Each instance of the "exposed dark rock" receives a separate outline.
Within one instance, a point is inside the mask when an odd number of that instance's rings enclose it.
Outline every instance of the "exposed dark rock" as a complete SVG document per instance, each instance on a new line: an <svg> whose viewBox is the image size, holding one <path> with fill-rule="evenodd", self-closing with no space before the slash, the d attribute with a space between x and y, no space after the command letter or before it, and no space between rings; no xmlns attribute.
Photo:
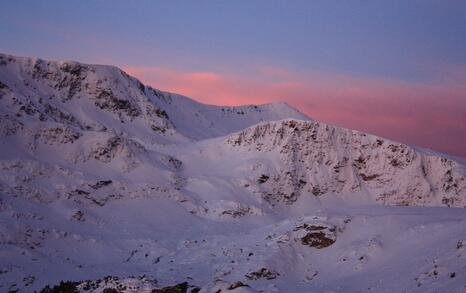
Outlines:
<svg viewBox="0 0 466 293"><path fill-rule="evenodd" d="M170 156L168 157L168 161L170 165L170 166L176 170L179 170L182 166L182 161L174 157Z"/></svg>
<svg viewBox="0 0 466 293"><path fill-rule="evenodd" d="M364 158L361 155L358 159L354 160L353 166L354 166L359 169L361 169L365 167L366 166L366 162Z"/></svg>
<svg viewBox="0 0 466 293"><path fill-rule="evenodd" d="M392 159L390 162L390 164L394 167L398 167L402 165L402 163L397 159Z"/></svg>
<svg viewBox="0 0 466 293"><path fill-rule="evenodd" d="M40 293L79 293L79 289L78 291L77 286L80 283L67 281L65 282L61 281L59 285L57 285L52 288L51 289L48 285L41 290Z"/></svg>
<svg viewBox="0 0 466 293"><path fill-rule="evenodd" d="M234 210L226 210L222 212L222 215L227 215L232 217L235 218L243 217L244 216L251 213L251 211L250 207L239 207L238 209Z"/></svg>
<svg viewBox="0 0 466 293"><path fill-rule="evenodd" d="M60 68L61 70L70 74L77 77L81 76L84 73L88 71L88 67L78 63L70 62L72 63L67 62L65 63L63 63Z"/></svg>
<svg viewBox="0 0 466 293"><path fill-rule="evenodd" d="M116 290L118 289L112 288L106 288L101 292L104 293L120 293L121 291Z"/></svg>
<svg viewBox="0 0 466 293"><path fill-rule="evenodd" d="M8 89L8 86L0 81L0 90Z"/></svg>
<svg viewBox="0 0 466 293"><path fill-rule="evenodd" d="M100 161L104 162L108 162L112 160L115 156L118 150L121 146L122 142L120 138L115 136L111 138L106 141L105 145L98 147L95 151L94 158Z"/></svg>
<svg viewBox="0 0 466 293"><path fill-rule="evenodd" d="M299 187L300 188L301 188L307 184L307 182L305 180L301 179L300 179L298 183Z"/></svg>
<svg viewBox="0 0 466 293"><path fill-rule="evenodd" d="M458 241L456 247L458 250L464 247L464 246L463 242L465 242L466 244L466 240L464 241Z"/></svg>
<svg viewBox="0 0 466 293"><path fill-rule="evenodd" d="M151 129L156 132L165 133L167 129L163 127L160 127L155 125L151 125Z"/></svg>
<svg viewBox="0 0 466 293"><path fill-rule="evenodd" d="M268 181L270 177L268 175L262 174L264 175L261 175L257 181L259 184L262 184Z"/></svg>
<svg viewBox="0 0 466 293"><path fill-rule="evenodd" d="M77 189L76 191L75 189L75 193L79 195L89 195L90 193L86 191Z"/></svg>
<svg viewBox="0 0 466 293"><path fill-rule="evenodd" d="M257 271L251 272L245 275L246 278L250 280L256 280L264 278L264 279L269 280L275 279L280 275L279 273L272 270L268 270L267 268L262 268Z"/></svg>
<svg viewBox="0 0 466 293"><path fill-rule="evenodd" d="M380 176L381 175L376 174L370 175L368 175L361 173L359 174L364 181L368 181L373 180Z"/></svg>
<svg viewBox="0 0 466 293"><path fill-rule="evenodd" d="M453 205L454 205L455 200L456 199L452 198L443 197L441 202L442 204L447 206L449 207Z"/></svg>
<svg viewBox="0 0 466 293"><path fill-rule="evenodd" d="M138 80L137 79L138 88L143 95L145 92L145 86Z"/></svg>
<svg viewBox="0 0 466 293"><path fill-rule="evenodd" d="M35 134L34 137L35 141L50 145L59 144L73 143L83 135L81 133L69 127L56 127L54 128L50 128L42 129Z"/></svg>
<svg viewBox="0 0 466 293"><path fill-rule="evenodd" d="M5 135L7 136L16 134L19 130L20 131L24 129L24 124L15 117L11 115L5 114L7 115L0 116L0 134Z"/></svg>
<svg viewBox="0 0 466 293"><path fill-rule="evenodd" d="M99 181L94 184L90 184L89 186L94 189L99 189L105 186L107 186L111 184L112 184L113 181L111 180L101 180Z"/></svg>
<svg viewBox="0 0 466 293"><path fill-rule="evenodd" d="M312 188L311 193L315 196L319 196L323 194L325 192L322 192L322 191L319 187L315 186L313 187Z"/></svg>
<svg viewBox="0 0 466 293"><path fill-rule="evenodd" d="M295 228L293 231L298 231L304 229L308 231L315 231L328 229L329 228L325 226L315 225L310 225L306 223L302 225Z"/></svg>
<svg viewBox="0 0 466 293"><path fill-rule="evenodd" d="M169 119L168 115L165 110L159 109L158 108L155 112L157 116L168 120Z"/></svg>
<svg viewBox="0 0 466 293"><path fill-rule="evenodd" d="M239 281L233 283L226 289L229 290L233 290L240 287L248 287L250 286Z"/></svg>
<svg viewBox="0 0 466 293"><path fill-rule="evenodd" d="M303 245L307 245L311 247L316 247L314 248L321 249L327 247L331 245L335 242L335 240L327 237L326 234L321 231L317 232L311 232L307 234L303 237L301 238L301 242Z"/></svg>
<svg viewBox="0 0 466 293"><path fill-rule="evenodd" d="M60 123L77 126L81 128L83 127L79 124L74 116L61 110L56 107L49 104L45 104L44 107L44 113L54 121Z"/></svg>
<svg viewBox="0 0 466 293"><path fill-rule="evenodd" d="M34 64L32 71L32 77L36 79L44 79L52 81L56 79L57 79L58 74L51 71L48 67L48 62L45 61L41 59L37 59L35 63Z"/></svg>
<svg viewBox="0 0 466 293"><path fill-rule="evenodd" d="M141 113L140 109L136 106L132 104L129 100L119 99L121 98L116 97L111 89L104 89L99 92L96 97L95 105L101 109L113 111L119 113L123 113L132 118L139 116Z"/></svg>
<svg viewBox="0 0 466 293"><path fill-rule="evenodd" d="M154 289L153 288L152 293L186 293L188 289L189 285L187 282L183 282L174 286L163 287L163 288L158 289Z"/></svg>
<svg viewBox="0 0 466 293"><path fill-rule="evenodd" d="M77 221L81 222L85 221L84 217L84 213L83 212L78 210L75 214L73 214L72 218Z"/></svg>
<svg viewBox="0 0 466 293"><path fill-rule="evenodd" d="M292 231L299 231L304 230L307 232L304 236L299 238L301 244L320 249L327 247L335 243L336 229L334 226L318 225L304 223L303 225L297 227Z"/></svg>
<svg viewBox="0 0 466 293"><path fill-rule="evenodd" d="M63 100L69 100L76 96L80 92L84 89L83 82L86 76L86 72L90 69L88 67L77 63L64 63L60 66L62 71L68 74L63 77L57 85L57 88L60 89L67 88L68 90L67 97Z"/></svg>

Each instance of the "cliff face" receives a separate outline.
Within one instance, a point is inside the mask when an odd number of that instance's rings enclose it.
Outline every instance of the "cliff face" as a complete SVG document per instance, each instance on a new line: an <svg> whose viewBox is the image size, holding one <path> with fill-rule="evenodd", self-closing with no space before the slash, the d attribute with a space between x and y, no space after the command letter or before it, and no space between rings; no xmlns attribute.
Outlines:
<svg viewBox="0 0 466 293"><path fill-rule="evenodd" d="M282 166L273 173L264 174L261 184L264 198L273 201L283 201L291 203L303 194L311 194L318 197L334 194L365 193L379 203L400 205L441 206L452 206L461 207L465 206L466 182L464 165L447 157L438 156L398 143L378 137L313 121L284 120L282 121L266 123L246 129L227 138L226 143L231 146L233 151L240 150L259 153L264 152L278 152Z"/></svg>

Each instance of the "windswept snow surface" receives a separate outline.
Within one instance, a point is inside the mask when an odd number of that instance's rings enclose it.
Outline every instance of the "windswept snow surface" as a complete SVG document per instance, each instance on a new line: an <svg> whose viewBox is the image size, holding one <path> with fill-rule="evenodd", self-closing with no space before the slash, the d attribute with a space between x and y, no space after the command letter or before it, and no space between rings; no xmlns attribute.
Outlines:
<svg viewBox="0 0 466 293"><path fill-rule="evenodd" d="M149 87L115 67L0 55L0 292L31 292L66 281L81 292L99 292L111 288L123 292L466 292L466 173L465 160L409 146L375 136L315 121L284 103L227 107L200 104L188 98Z"/></svg>

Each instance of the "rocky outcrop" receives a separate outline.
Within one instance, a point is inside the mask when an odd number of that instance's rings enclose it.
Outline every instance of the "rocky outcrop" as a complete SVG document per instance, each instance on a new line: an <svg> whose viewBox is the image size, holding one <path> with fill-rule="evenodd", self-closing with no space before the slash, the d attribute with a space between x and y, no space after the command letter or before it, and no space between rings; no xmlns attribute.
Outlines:
<svg viewBox="0 0 466 293"><path fill-rule="evenodd" d="M2 109L1 113L4 120L14 117L28 128L37 123L42 124L54 122L78 128L82 130L103 131L114 129L116 125L123 123L138 123L132 128L139 128L148 133L174 131L174 128L166 112L154 103L151 96L146 93L145 86L116 67L84 64L69 61L63 62L48 61L40 59L16 57L0 54L4 65L0 67L0 102Z"/></svg>
<svg viewBox="0 0 466 293"><path fill-rule="evenodd" d="M332 194L343 194L358 193L367 194L381 204L466 207L466 169L461 163L445 156L425 152L403 144L360 132L341 128L314 121L283 120L281 121L261 124L232 135L226 139L225 143L231 146L232 151L245 151L255 153L269 153L278 152L281 164L280 169L268 174L258 174L252 185L257 187L264 199L272 203L277 202L294 203L300 196L307 195L320 197Z"/></svg>

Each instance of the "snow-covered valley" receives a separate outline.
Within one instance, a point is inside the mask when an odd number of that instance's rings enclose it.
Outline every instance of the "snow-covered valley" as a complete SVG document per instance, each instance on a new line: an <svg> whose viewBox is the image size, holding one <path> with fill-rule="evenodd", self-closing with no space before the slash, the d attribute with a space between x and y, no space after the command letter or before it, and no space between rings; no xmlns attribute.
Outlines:
<svg viewBox="0 0 466 293"><path fill-rule="evenodd" d="M67 281L76 282L67 284L83 292L101 292L113 288L118 292L466 292L466 160L406 145L383 138L315 121L284 103L227 107L200 104L188 98L149 87L115 67L0 55L0 292L32 292Z"/></svg>

